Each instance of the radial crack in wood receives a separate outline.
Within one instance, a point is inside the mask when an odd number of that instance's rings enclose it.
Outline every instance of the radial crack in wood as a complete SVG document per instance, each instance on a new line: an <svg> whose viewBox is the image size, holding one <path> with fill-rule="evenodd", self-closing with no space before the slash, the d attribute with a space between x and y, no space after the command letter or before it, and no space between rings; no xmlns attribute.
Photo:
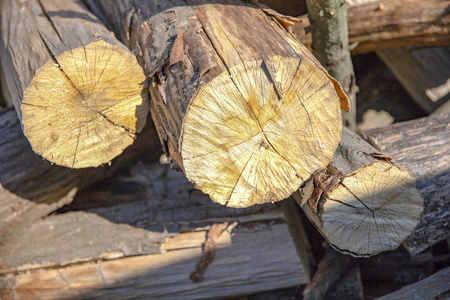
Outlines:
<svg viewBox="0 0 450 300"><path fill-rule="evenodd" d="M19 2L10 0L1 2L2 26L0 46L2 66L8 74L7 83L10 91L24 131L34 151L54 163L73 168L81 168L101 165L110 161L135 141L136 132L142 131L148 111L148 92L144 89L146 85L146 78L134 55L114 38L108 30L81 4L75 1L61 2L50 0Z"/></svg>
<svg viewBox="0 0 450 300"><path fill-rule="evenodd" d="M258 203L276 201L286 198L296 190L300 185L315 169L323 167L331 158L341 131L341 119L335 117L339 115L337 96L332 84L321 71L309 62L291 58L281 58L278 67L279 80L284 96L280 101L276 86L262 60L239 65L230 69L231 78L227 71L202 87L192 102L183 124L181 151L186 176L197 184L202 191L210 195L213 200L222 204L233 207L244 207Z"/></svg>
<svg viewBox="0 0 450 300"><path fill-rule="evenodd" d="M375 149L346 129L337 150L325 174L321 172L318 176L323 176L314 180L314 192L305 193L301 196L309 199L299 199L299 193L295 196L303 203L302 207L310 219L329 243L339 251L357 256L370 256L381 252L395 249L411 234L419 222L423 209L423 199L417 188L414 176L394 163L390 157L376 153ZM311 190L310 183L305 186L304 191ZM341 180L334 180L338 175Z"/></svg>
<svg viewBox="0 0 450 300"><path fill-rule="evenodd" d="M151 96L150 110L170 162L216 202L232 207L245 207L259 203L280 201L288 197L316 169L326 166L338 144L341 132L340 106L348 109L348 100L341 87L309 52L274 17L252 2L232 0L226 2L198 0L180 1L135 1L133 5L126 1L105 1L89 0L89 5L112 23L117 35L137 56L146 73L152 79L149 88ZM130 12L134 13L127 22Z"/></svg>

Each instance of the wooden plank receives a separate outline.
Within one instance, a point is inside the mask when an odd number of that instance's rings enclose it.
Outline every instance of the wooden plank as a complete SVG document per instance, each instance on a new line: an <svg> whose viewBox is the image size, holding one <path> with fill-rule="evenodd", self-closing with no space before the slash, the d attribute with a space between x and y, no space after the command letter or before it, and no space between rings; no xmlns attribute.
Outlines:
<svg viewBox="0 0 450 300"><path fill-rule="evenodd" d="M450 188L450 149L447 144L450 139L450 113L437 115L410 121L395 124L389 127L363 131L364 138L381 151L388 154L394 158L398 164L409 170L417 179L418 187L424 198L425 207L421 221L411 236L406 240L409 250L415 255L438 242L449 238L450 230L449 224L450 212L450 197L448 192Z"/></svg>
<svg viewBox="0 0 450 300"><path fill-rule="evenodd" d="M450 30L449 21L450 17L447 12L448 6L448 0L431 0L426 2L418 0L397 0L388 2L380 0L370 1L365 0L363 1L347 1L348 6L348 16L349 44L353 47L352 54L365 53L377 50L391 48L403 48L412 46L425 47L448 46L450 43ZM302 24L296 24L293 30L301 41L309 48L311 47L311 34L305 32L305 28L309 26L309 22L306 15L299 18L306 21Z"/></svg>
<svg viewBox="0 0 450 300"><path fill-rule="evenodd" d="M255 292L297 286L306 282L305 278L285 224L277 224L264 227L236 229L231 237L231 244L219 246L214 260L207 269L202 282L194 283L189 279L189 273L194 270L201 253L201 247L168 252L161 254L130 257L108 261L100 261L51 269L45 269L18 274L13 274L0 278L0 298L5 299L61 299L86 298L92 299L107 298L111 299L122 298L173 299L206 299L250 294Z"/></svg>

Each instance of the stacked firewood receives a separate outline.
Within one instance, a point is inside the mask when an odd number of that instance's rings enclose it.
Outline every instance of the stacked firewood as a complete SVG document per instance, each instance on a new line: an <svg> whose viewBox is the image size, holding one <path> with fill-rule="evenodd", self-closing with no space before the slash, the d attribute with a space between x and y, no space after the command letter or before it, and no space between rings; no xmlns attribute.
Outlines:
<svg viewBox="0 0 450 300"><path fill-rule="evenodd" d="M124 280L135 290L132 274L174 265L166 278L155 273L155 283L147 284L142 292L148 297L204 297L237 295L234 289L219 295L208 282L204 291L193 290L195 283L184 283L177 292L163 287L172 279L181 259L186 267L200 252L206 229L213 251L222 249L247 255L253 248L237 241L249 239L245 227L268 226L274 230L270 237L262 232L254 247L283 250L287 232L275 203L292 196L328 243L343 253L364 257L395 249L412 233L421 220L424 201L414 176L395 161L396 157L381 153L376 133L367 133L366 141L342 126L341 110L349 111L350 103L339 83L331 77L292 31L299 19L282 15L258 2L189 0L185 1L85 1L90 9L77 1L40 0L36 1L5 0L0 3L1 24L0 57L3 101L11 110L0 111L0 273L0 296L49 298L80 297L103 297L119 291L109 288ZM263 256L261 265L253 261L247 276L252 277L282 265L287 271L271 288L305 284L312 278L314 266L302 258L303 267L291 253L278 260ZM118 173L126 177L136 171L139 184L121 198L110 191L105 194L82 194L84 188ZM49 214L71 203L78 188L78 197L94 202L105 196L110 204L121 202L118 215L112 210L72 213L46 218ZM183 172L174 175L158 164L147 170L136 161L148 162L159 158L159 149L163 149L172 168ZM439 229L433 241L408 241L409 249L428 247L443 239ZM263 277L253 284L242 279L243 294L257 291L265 285ZM400 47L399 40L417 41L419 36L402 31L403 36L394 35L392 45ZM448 24L440 21L425 35L439 37ZM361 38L360 52L377 49L377 44ZM133 197L152 197L137 206L127 203ZM427 39L427 45L450 42L445 34L443 38ZM88 261L73 272L62 266ZM78 274L92 278L80 284ZM28 276L20 271L39 270ZM105 259L114 259L106 264L96 262ZM238 269L229 268L229 277ZM207 226L220 221L220 227ZM199 267L204 272L207 264Z"/></svg>

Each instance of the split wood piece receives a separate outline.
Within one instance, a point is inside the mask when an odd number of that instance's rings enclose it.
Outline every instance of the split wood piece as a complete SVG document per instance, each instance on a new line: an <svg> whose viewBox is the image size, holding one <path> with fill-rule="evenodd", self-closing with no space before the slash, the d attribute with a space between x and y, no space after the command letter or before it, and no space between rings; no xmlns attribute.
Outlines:
<svg viewBox="0 0 450 300"><path fill-rule="evenodd" d="M419 189L424 197L424 211L420 224L406 240L407 247L411 254L416 255L433 245L450 237L449 219L450 215L450 169L450 149L447 144L450 139L450 113L447 113L395 124L389 127L363 131L364 138L381 151L395 158L396 162L410 171L417 179Z"/></svg>
<svg viewBox="0 0 450 300"><path fill-rule="evenodd" d="M54 165L38 156L33 152L21 129L20 123L15 112L11 110L0 111L0 190L5 189L19 196L28 202L32 201L38 203L51 203L57 201L67 194L73 188L83 188L94 183L112 176L115 171L126 168L140 160L156 160L161 152L157 133L150 119L133 146L126 149L123 154L112 161L110 166L99 168L91 168L80 170L76 170ZM0 204L0 208L4 208L4 204Z"/></svg>
<svg viewBox="0 0 450 300"><path fill-rule="evenodd" d="M131 298L162 299L210 299L219 296L227 298L269 290L300 286L306 283L300 264L285 224L275 224L264 227L260 226L255 229L245 228L241 230L235 229L232 236L226 231L221 235L228 238L228 242L222 243L219 237L215 258L206 271L204 279L201 283L193 283L189 278L189 272L195 265L202 253L201 244L204 240L205 232L200 233L197 247L169 251L163 254L134 256L103 261L97 260L87 263L74 264L66 267L46 268L26 272L5 274L0 280L0 299L16 299L38 299L109 298L122 298L124 294Z"/></svg>
<svg viewBox="0 0 450 300"><path fill-rule="evenodd" d="M344 128L342 139L334 156L327 169L317 171L301 190L302 195L298 193L294 194L307 215L328 242L339 251L353 255L366 257L397 248L419 223L423 207L423 199L416 186L416 180L409 172L396 165L389 156L381 154L355 134Z"/></svg>
<svg viewBox="0 0 450 300"><path fill-rule="evenodd" d="M365 53L382 49L393 48L404 48L412 46L421 47L425 47L450 46L450 16L448 13L448 0L431 0L426 2L419 0L401 0L385 1L381 0L369 1L365 0L361 1L356 0L352 1L347 1L348 9L348 18L349 42L353 49L351 54ZM308 17L305 15L298 18L306 21L302 24L294 25L294 31L302 42L310 49L311 45L311 34L305 32L305 28L309 26Z"/></svg>
<svg viewBox="0 0 450 300"><path fill-rule="evenodd" d="M328 291L334 284L334 283L340 279L342 275L346 272L350 265L351 260L349 256L344 255L338 252L331 248L330 247L325 254L322 260L319 262L317 270L314 276L309 284L305 288L303 292L304 300L315 300L324 299L324 298Z"/></svg>
<svg viewBox="0 0 450 300"><path fill-rule="evenodd" d="M353 131L356 131L357 122L356 105L356 94L358 90L355 81L355 76L349 48L347 18L347 6L345 0L326 1L320 0L306 0L312 36L312 49L314 55L327 70L342 86L350 100L351 110L343 113L344 124Z"/></svg>
<svg viewBox="0 0 450 300"><path fill-rule="evenodd" d="M377 300L390 300L413 299L447 299L450 295L450 266L418 282L404 287L398 291L384 296Z"/></svg>
<svg viewBox="0 0 450 300"><path fill-rule="evenodd" d="M63 166L74 168L95 167L109 162L135 141L136 133L144 127L148 110L148 92L144 89L146 80L142 70L133 54L115 38L81 2L73 0L67 1L48 0L26 1L4 0L0 4L1 24L0 53L2 67L6 75L7 85L24 131L34 151L50 161Z"/></svg>
<svg viewBox="0 0 450 300"><path fill-rule="evenodd" d="M377 54L393 73L408 93L422 109L429 113L433 112L450 99L450 47L441 47L437 48L409 49L396 48L377 51Z"/></svg>
<svg viewBox="0 0 450 300"><path fill-rule="evenodd" d="M341 133L340 106L348 110L348 100L340 86L305 48L281 24L288 26L292 18L284 17L266 7L238 0L229 1L225 4L204 0L180 1L138 1L131 4L125 1L103 1L91 0L90 6L112 24L117 35L137 56L146 73L152 80L149 88L152 99L150 109L161 139L172 162L193 182L214 201L230 207L247 207L258 203L273 202L285 199L301 185L316 169L325 167L335 150Z"/></svg>

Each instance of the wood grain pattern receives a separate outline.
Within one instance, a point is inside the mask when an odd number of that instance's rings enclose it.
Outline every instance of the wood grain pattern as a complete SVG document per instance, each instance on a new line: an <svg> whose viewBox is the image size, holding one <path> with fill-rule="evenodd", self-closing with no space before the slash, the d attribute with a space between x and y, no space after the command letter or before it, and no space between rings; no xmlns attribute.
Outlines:
<svg viewBox="0 0 450 300"><path fill-rule="evenodd" d="M348 100L340 86L317 61L278 21L282 16L264 7L238 0L228 1L181 1L119 2L89 1L91 7L106 19L118 36L137 56L147 75L151 77L149 89L152 99L150 109L162 142L173 164L179 168L204 192L210 195L213 201L232 207L245 207L259 203L279 201L289 196L316 168L323 167L331 158L337 144L341 130L340 106L348 110Z"/></svg>
<svg viewBox="0 0 450 300"><path fill-rule="evenodd" d="M21 1L10 0L1 2L0 8L2 17L0 46L1 64L6 74L6 82L24 131L34 151L45 158L57 164L73 168L95 167L110 161L135 141L136 134L144 127L148 110L148 93L144 90L146 79L133 54L114 37L85 6L78 1L63 2L51 0Z"/></svg>
<svg viewBox="0 0 450 300"><path fill-rule="evenodd" d="M414 176L394 163L389 156L383 156L375 149L355 134L345 129L340 144L327 170L316 174L301 190L301 194L295 194L304 211L329 243L339 251L356 256L370 256L381 252L395 249L411 234L419 222L423 208L423 198L418 190Z"/></svg>

